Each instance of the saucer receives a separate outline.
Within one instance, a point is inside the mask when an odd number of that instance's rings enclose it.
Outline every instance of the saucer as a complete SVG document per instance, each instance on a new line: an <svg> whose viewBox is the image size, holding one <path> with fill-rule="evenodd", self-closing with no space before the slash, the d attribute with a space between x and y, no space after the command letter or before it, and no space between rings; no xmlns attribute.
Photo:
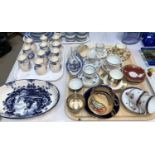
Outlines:
<svg viewBox="0 0 155 155"><path fill-rule="evenodd" d="M126 89L126 91L125 89L121 95L121 99L122 103L126 109L130 111L131 112L139 114L145 114L145 111L141 111L143 110L137 106L134 106L133 103L130 102L128 98L127 93L128 93L134 88L131 87L129 88Z"/></svg>
<svg viewBox="0 0 155 155"><path fill-rule="evenodd" d="M95 74L94 78L89 79L84 76L82 72L81 76L80 74L79 77L82 81L84 86L87 87L92 87L96 86L100 84L100 79L98 74Z"/></svg>
<svg viewBox="0 0 155 155"><path fill-rule="evenodd" d="M111 86L108 82L108 75L105 75L102 80L104 81L102 82L106 85L108 85L114 90L119 90L125 87L127 87L127 86L123 80L121 80L119 84L115 87ZM125 86L124 87L124 85L125 85Z"/></svg>

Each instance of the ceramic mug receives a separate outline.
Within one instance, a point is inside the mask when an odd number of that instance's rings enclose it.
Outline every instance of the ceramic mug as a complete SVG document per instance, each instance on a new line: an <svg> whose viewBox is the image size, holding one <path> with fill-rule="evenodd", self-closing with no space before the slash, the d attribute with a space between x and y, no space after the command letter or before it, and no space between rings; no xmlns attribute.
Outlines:
<svg viewBox="0 0 155 155"><path fill-rule="evenodd" d="M61 68L61 65L59 61L59 57L55 56L51 56L49 60L50 60L49 67L50 68L52 72L59 72Z"/></svg>
<svg viewBox="0 0 155 155"><path fill-rule="evenodd" d="M96 73L96 68L91 64L87 64L83 66L83 72L85 77L89 79L93 78Z"/></svg>
<svg viewBox="0 0 155 155"><path fill-rule="evenodd" d="M43 59L41 58L36 58L34 61L34 65L35 63L34 68L34 69L38 75L42 75L46 74L47 70L47 65L45 64Z"/></svg>
<svg viewBox="0 0 155 155"><path fill-rule="evenodd" d="M144 110L144 113L148 112L148 107L150 100L154 97L152 96L147 93L147 94L142 95L138 104L139 104L139 108L140 107L143 112Z"/></svg>
<svg viewBox="0 0 155 155"><path fill-rule="evenodd" d="M132 88L134 89L130 89L132 90L127 94L129 98L129 100L132 104L137 105L138 105L140 98L146 93L148 92L142 90L138 88Z"/></svg>
<svg viewBox="0 0 155 155"><path fill-rule="evenodd" d="M46 54L46 51L42 50L39 50L37 53L37 55L38 57L43 59L44 63L47 64L48 62L48 58Z"/></svg>
<svg viewBox="0 0 155 155"><path fill-rule="evenodd" d="M30 59L28 59L26 54L20 54L18 57L18 65L21 70L25 72L30 70L31 68L31 64L29 60Z"/></svg>
<svg viewBox="0 0 155 155"><path fill-rule="evenodd" d="M123 78L123 73L120 71L122 70L116 69L112 70L111 70L108 75L108 82L111 86L115 87L116 86L120 83Z"/></svg>

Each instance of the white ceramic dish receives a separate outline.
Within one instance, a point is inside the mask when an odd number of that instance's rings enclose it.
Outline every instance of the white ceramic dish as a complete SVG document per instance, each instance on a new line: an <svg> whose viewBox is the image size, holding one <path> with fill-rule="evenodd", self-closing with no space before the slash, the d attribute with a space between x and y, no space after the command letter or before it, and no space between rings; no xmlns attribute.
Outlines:
<svg viewBox="0 0 155 155"><path fill-rule="evenodd" d="M83 85L82 81L80 79L76 78L75 78L71 80L70 80L69 84L69 88L72 90L76 91L81 89Z"/></svg>

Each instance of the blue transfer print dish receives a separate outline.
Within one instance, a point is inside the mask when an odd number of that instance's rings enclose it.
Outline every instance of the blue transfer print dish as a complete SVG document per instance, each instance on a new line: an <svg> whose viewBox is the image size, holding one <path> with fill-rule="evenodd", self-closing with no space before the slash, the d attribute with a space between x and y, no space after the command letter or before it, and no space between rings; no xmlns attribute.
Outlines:
<svg viewBox="0 0 155 155"><path fill-rule="evenodd" d="M1 87L0 88L1 97L0 98L0 114L2 117L9 118L13 119L28 118L40 115L48 111L54 107L55 107L59 100L59 91L56 86L48 82L39 80L18 80L20 81L16 81L10 82Z"/></svg>

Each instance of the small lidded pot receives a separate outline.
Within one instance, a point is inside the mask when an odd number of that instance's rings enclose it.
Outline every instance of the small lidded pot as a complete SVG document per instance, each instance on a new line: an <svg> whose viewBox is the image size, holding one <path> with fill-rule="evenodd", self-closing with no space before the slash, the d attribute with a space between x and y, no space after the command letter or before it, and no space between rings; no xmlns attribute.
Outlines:
<svg viewBox="0 0 155 155"><path fill-rule="evenodd" d="M25 72L30 70L31 68L31 64L29 60L30 59L28 59L26 54L20 54L18 57L18 64L20 69Z"/></svg>
<svg viewBox="0 0 155 155"><path fill-rule="evenodd" d="M23 42L28 45L32 45L33 43L33 39L29 37L23 37Z"/></svg>
<svg viewBox="0 0 155 155"><path fill-rule="evenodd" d="M61 33L59 32L55 32L53 36L52 35L52 40L55 41L60 41L61 39Z"/></svg>
<svg viewBox="0 0 155 155"><path fill-rule="evenodd" d="M46 51L46 56L49 56L51 52L50 51L49 46L48 48L48 43L46 42L41 42L40 45L40 49Z"/></svg>
<svg viewBox="0 0 155 155"><path fill-rule="evenodd" d="M52 47L55 48L61 48L61 42L56 40L52 42Z"/></svg>
<svg viewBox="0 0 155 155"><path fill-rule="evenodd" d="M39 50L37 53L38 58L42 58L45 64L49 63L48 62L48 58L46 54L46 51L42 50Z"/></svg>
<svg viewBox="0 0 155 155"><path fill-rule="evenodd" d="M55 47L55 48L52 49L51 54L53 56L58 56L59 57L61 51L60 48Z"/></svg>
<svg viewBox="0 0 155 155"><path fill-rule="evenodd" d="M30 46L32 51L35 52L36 52L36 45L34 43L33 39L29 37L23 37L24 47L26 45Z"/></svg>
<svg viewBox="0 0 155 155"><path fill-rule="evenodd" d="M38 75L42 75L46 74L47 70L47 65L45 64L43 59L41 58L36 58L34 62L35 63L34 68L34 69Z"/></svg>
<svg viewBox="0 0 155 155"><path fill-rule="evenodd" d="M49 60L50 60L49 67L50 68L52 72L59 72L61 68L61 65L59 61L59 57L55 56L51 56Z"/></svg>
<svg viewBox="0 0 155 155"><path fill-rule="evenodd" d="M24 44L22 49L24 54L26 54L28 59L32 60L33 58L34 60L35 55L31 48L31 45L25 44Z"/></svg>
<svg viewBox="0 0 155 155"><path fill-rule="evenodd" d="M46 35L42 35L40 38L40 41L43 42L48 42L48 37Z"/></svg>

